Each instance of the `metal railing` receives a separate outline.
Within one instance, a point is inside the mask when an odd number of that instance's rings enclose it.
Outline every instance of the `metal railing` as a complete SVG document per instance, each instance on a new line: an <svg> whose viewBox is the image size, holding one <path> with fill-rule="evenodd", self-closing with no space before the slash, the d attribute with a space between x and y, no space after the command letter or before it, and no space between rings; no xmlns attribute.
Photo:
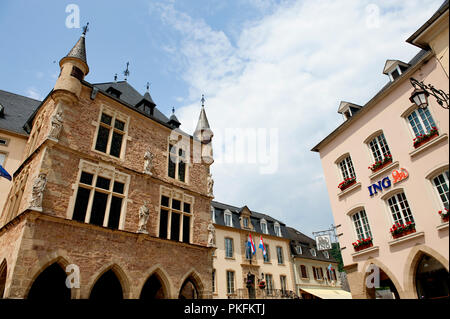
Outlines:
<svg viewBox="0 0 450 319"><path fill-rule="evenodd" d="M256 288L253 293L249 294L249 290L245 288L240 288L242 289L237 289L235 295L231 298L236 299L297 299L301 298L294 292L289 290L274 289L268 290L267 288L265 289Z"/></svg>

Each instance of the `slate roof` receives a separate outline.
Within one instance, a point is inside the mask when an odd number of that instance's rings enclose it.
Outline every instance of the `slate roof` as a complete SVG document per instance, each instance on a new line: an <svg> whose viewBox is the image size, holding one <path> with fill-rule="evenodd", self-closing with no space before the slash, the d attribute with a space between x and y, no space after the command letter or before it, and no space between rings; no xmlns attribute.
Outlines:
<svg viewBox="0 0 450 319"><path fill-rule="evenodd" d="M85 35L83 34L79 39L72 49L69 52L66 56L66 57L70 57L77 58L81 60L85 63L87 64L86 54L85 41Z"/></svg>
<svg viewBox="0 0 450 319"><path fill-rule="evenodd" d="M298 258L303 258L323 261L336 263L337 261L331 254L328 250L329 255L329 259L324 255L322 251L317 250L317 248L315 240L302 233L291 227L286 227L286 231L287 237L291 240L290 245L291 250L291 254ZM302 254L297 254L296 246L301 246L302 250ZM312 248L316 249L316 256L312 256L310 249Z"/></svg>
<svg viewBox="0 0 450 319"><path fill-rule="evenodd" d="M0 102L5 108L3 117L0 116L0 129L5 130L24 135L28 135L23 127L27 120L33 113L38 107L41 103L41 101L20 95L1 90L0 91Z"/></svg>
<svg viewBox="0 0 450 319"><path fill-rule="evenodd" d="M240 208L238 207L222 203L216 201L212 201L211 204L214 209L215 219L215 224L223 226L226 226L224 222L224 212L227 208L232 214L232 218L233 228L241 229L239 217L243 207ZM257 212L251 211L250 221L254 228L254 231L258 233L263 235L267 235L263 233L260 227L260 223L261 219L265 219L267 223L268 235L270 235L278 237L275 233L274 229L274 225L277 221L280 225L281 233L282 237L287 238L286 228L285 224L265 214L262 214Z"/></svg>

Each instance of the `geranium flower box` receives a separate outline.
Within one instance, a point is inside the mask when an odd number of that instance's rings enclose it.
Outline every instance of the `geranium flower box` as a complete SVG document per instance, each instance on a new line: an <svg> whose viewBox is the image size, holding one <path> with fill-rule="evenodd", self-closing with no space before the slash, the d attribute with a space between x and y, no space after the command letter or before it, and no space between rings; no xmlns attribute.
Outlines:
<svg viewBox="0 0 450 319"><path fill-rule="evenodd" d="M343 191L352 185L356 183L356 179L355 177L351 177L346 179L338 185L338 188L342 191Z"/></svg>
<svg viewBox="0 0 450 319"><path fill-rule="evenodd" d="M356 242L352 243L353 246L356 253L357 252L366 249L373 246L373 242L372 238L368 237L370 238L359 240Z"/></svg>
<svg viewBox="0 0 450 319"><path fill-rule="evenodd" d="M413 144L415 148L417 148L431 140L439 135L439 133L436 127L432 127L432 128L429 133L425 134L422 134L413 139Z"/></svg>
<svg viewBox="0 0 450 319"><path fill-rule="evenodd" d="M387 154L386 154L383 160L382 161L378 161L373 164L372 165L368 167L372 172L375 172L392 163L392 156Z"/></svg>
<svg viewBox="0 0 450 319"><path fill-rule="evenodd" d="M415 226L416 225L409 221L405 225L398 223L394 224L390 230L391 234L394 239L400 238L409 234L416 232Z"/></svg>
<svg viewBox="0 0 450 319"><path fill-rule="evenodd" d="M439 215L440 215L443 222L448 222L449 220L449 211L446 207L443 212L442 210L438 211Z"/></svg>

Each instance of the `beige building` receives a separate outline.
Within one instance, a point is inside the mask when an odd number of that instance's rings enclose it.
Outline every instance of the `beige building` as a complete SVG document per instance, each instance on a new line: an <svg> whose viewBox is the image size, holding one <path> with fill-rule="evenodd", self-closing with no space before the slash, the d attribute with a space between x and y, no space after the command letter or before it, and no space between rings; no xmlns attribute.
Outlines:
<svg viewBox="0 0 450 319"><path fill-rule="evenodd" d="M14 172L18 169L22 162L24 150L27 143L28 133L24 125L26 121L41 102L27 97L0 90L0 165L12 176ZM12 184L9 180L0 177L0 208L3 207Z"/></svg>
<svg viewBox="0 0 450 319"><path fill-rule="evenodd" d="M315 240L309 237L295 229L290 227L286 227L287 236L290 238L291 258L291 263L293 270L295 289L296 294L303 299L352 299L351 293L342 289L342 285L341 278L338 271L338 262L332 255L330 250L318 250Z"/></svg>
<svg viewBox="0 0 450 319"><path fill-rule="evenodd" d="M213 257L213 297L223 299L231 298L250 299L261 299L298 298L294 291L294 282L290 254L290 240L286 236L286 225L266 215L252 211L246 206L240 208L212 201L211 214L215 229L215 240L216 250ZM255 249L255 254L251 253L248 243L249 235L253 238ZM261 237L266 250L266 256L263 255L263 250L259 248ZM265 282L264 289L259 288L261 282Z"/></svg>
<svg viewBox="0 0 450 319"><path fill-rule="evenodd" d="M334 217L338 230L343 259L353 298L380 298L383 291L396 298L449 298L449 233L448 214L444 216L449 207L449 110L440 106L436 98L430 94L426 103L419 106L411 99L415 93L410 77L446 92L448 104L449 80L448 44L449 28L449 2L445 1L439 10L406 41L421 48L415 57L407 63L397 60L387 60L382 72L389 77L389 82L369 101L363 106L341 101L338 112L344 116L344 122L311 150L319 152Z"/></svg>
<svg viewBox="0 0 450 319"><path fill-rule="evenodd" d="M207 244L212 188L210 166L213 162L211 144L212 133L202 105L198 126L193 136L182 131L179 122L174 114L168 118L158 110L148 91L139 93L126 80L93 84L84 80L90 69L86 60L85 31L76 44L59 63L61 71L54 88L41 103L34 101L25 105L21 97L10 98L17 104L27 109L15 119L16 128L26 127L29 135L9 129L11 116L19 113L4 100L6 93L0 91L0 103L4 104L3 113L0 117L0 138L6 141L0 148L1 154L6 154L5 168L12 174L13 182L0 178L2 202L0 220L0 298L86 299L159 298L211 298L212 250ZM71 275L70 284L65 281Z"/></svg>

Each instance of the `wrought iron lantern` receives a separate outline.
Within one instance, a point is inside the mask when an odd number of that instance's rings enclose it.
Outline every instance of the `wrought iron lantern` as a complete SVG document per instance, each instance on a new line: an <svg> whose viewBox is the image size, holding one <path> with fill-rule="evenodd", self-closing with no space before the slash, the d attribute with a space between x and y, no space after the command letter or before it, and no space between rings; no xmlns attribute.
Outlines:
<svg viewBox="0 0 450 319"><path fill-rule="evenodd" d="M449 109L449 95L443 91L434 87L433 85L429 84L427 85L413 78L410 78L410 82L414 88L414 90L409 98L411 102L415 104L420 108L425 109L428 105L428 96L434 96L438 104L445 109Z"/></svg>

